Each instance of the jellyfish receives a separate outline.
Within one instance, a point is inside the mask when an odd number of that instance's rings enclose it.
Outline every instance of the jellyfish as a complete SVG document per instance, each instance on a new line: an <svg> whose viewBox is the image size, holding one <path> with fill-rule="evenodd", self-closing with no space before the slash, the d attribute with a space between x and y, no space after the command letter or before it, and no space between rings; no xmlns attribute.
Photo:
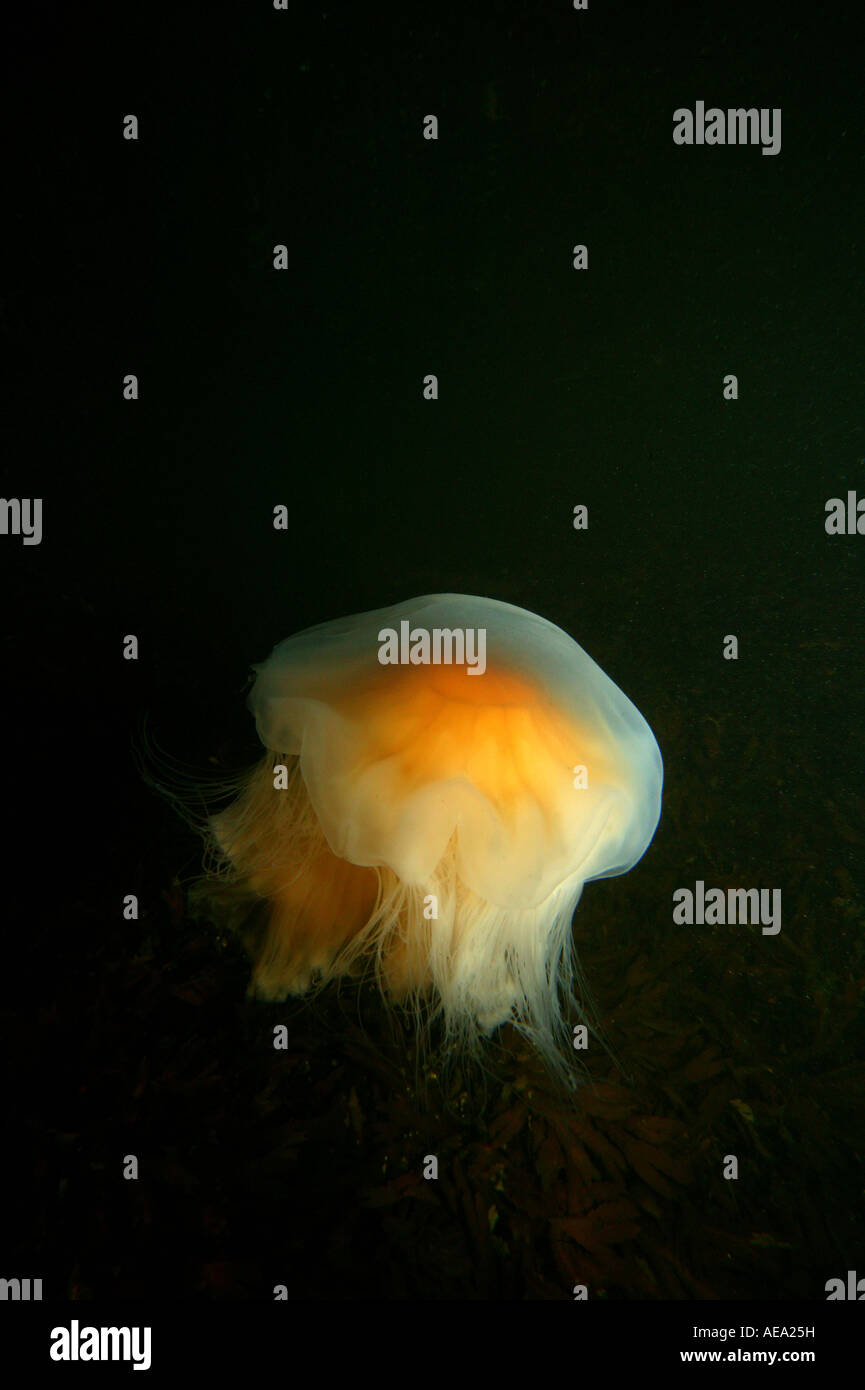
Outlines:
<svg viewBox="0 0 865 1390"><path fill-rule="evenodd" d="M660 817L663 766L656 740L639 711L577 643L558 626L531 612L491 598L437 593L316 626L282 641L256 671L248 701L265 754L236 784L233 801L207 819L208 868L195 893L199 908L241 932L254 963L249 993L266 1000L283 1000L344 976L373 975L387 1001L440 1021L447 1044L470 1052L506 1021L524 1033L548 1061L561 1055L577 969L572 917L586 882L624 873L642 857Z"/></svg>

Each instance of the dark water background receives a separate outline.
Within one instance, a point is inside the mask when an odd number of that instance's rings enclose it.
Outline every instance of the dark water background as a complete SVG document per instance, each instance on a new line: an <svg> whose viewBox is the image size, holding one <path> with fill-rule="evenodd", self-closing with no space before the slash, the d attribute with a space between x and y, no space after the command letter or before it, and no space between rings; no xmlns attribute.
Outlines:
<svg viewBox="0 0 865 1390"><path fill-rule="evenodd" d="M9 21L5 327L10 341L4 495L44 497L42 546L2 537L8 953L4 978L13 1191L7 1246L65 1297L142 1297L158 1276L166 1297L261 1298L275 1281L312 1297L566 1297L576 1281L616 1298L824 1297L825 1280L864 1266L861 1159L864 1143L862 537L824 534L825 500L865 486L865 122L853 8L594 6L528 4L405 7L387 17L366 7L174 5L165 16L119 8L111 18L54 5ZM537 611L572 633L650 720L666 762L665 808L655 842L630 876L588 886L575 921L581 956L622 1068L594 1058L595 1097L572 1122L512 1039L484 1107L466 1086L429 1101L412 1083L410 1053L367 1000L365 1034L352 1008L331 999L291 1017L291 1054L275 1068L268 1030L287 1013L246 1003L243 956L187 920L172 881L196 870L196 842L138 782L129 747L142 713L165 748L194 765L257 752L243 700L248 668L293 630L438 590L485 594ZM673 926L671 892L694 883L783 889L783 932ZM671 112L696 103L783 108L782 149L674 147ZM151 1177L133 1196L108 1178L126 1152L144 1152ZM444 1177L434 1193L417 1179L419 1154L438 1153ZM123 924L117 906L128 891L141 894L142 920ZM138 373L141 401L123 402L120 380ZM140 636L139 662L120 660L124 634ZM424 403L419 382L436 372L442 399ZM137 144L119 138L126 112L142 122ZM738 1184L718 1176L729 1152L741 1158ZM576 242L589 245L589 272L570 269ZM426 113L440 116L439 141L419 138ZM276 242L288 245L291 270L271 270ZM721 399L725 373L739 376L739 401ZM721 659L725 634L739 636L739 661ZM270 526L278 503L291 509L287 533ZM589 506L589 530L572 530L575 504Z"/></svg>

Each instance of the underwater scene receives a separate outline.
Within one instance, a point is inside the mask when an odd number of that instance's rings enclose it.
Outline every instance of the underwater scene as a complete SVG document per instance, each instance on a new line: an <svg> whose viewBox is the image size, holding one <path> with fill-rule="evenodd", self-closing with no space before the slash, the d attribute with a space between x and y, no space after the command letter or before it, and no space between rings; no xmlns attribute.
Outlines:
<svg viewBox="0 0 865 1390"><path fill-rule="evenodd" d="M347 1300L538 1300L675 1306L690 1329L723 1303L732 1327L755 1319L766 1355L803 1350L763 1336L764 1324L813 1324L811 1304L865 1299L865 736L863 582L865 543L865 119L852 11L510 2L429 6L178 4L160 11L39 11L8 21L17 127L3 320L12 348L0 544L6 610L5 1167L0 1279L6 1300L137 1306ZM88 1359L78 1323L78 1350L58 1336L54 1359Z"/></svg>

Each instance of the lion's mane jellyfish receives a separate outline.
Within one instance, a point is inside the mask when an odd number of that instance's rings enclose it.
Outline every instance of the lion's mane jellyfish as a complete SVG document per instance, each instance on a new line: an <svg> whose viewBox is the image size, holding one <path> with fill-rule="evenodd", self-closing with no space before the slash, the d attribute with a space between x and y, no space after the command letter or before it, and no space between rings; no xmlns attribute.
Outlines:
<svg viewBox="0 0 865 1390"><path fill-rule="evenodd" d="M208 820L209 868L196 893L215 921L240 929L255 962L250 992L274 1001L346 974L374 973L387 998L443 1023L445 1039L471 1049L496 1026L510 1020L551 1060L565 1041L562 1003L575 986L572 915L586 881L622 874L639 860L654 835L660 813L663 767L654 735L637 709L572 638L540 616L494 599L442 593L322 624L282 641L257 671L249 702L266 754L237 784L235 800Z"/></svg>

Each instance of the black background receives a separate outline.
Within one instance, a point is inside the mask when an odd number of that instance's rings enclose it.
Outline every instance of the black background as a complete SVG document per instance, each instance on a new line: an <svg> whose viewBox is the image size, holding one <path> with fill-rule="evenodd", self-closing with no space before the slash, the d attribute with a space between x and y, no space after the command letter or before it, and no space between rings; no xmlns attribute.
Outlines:
<svg viewBox="0 0 865 1390"><path fill-rule="evenodd" d="M823 1298L826 1279L864 1270L862 1188L862 538L825 535L825 500L865 486L862 49L853 7L527 4L373 7L179 4L169 9L43 5L6 18L5 325L8 346L3 495L44 497L43 544L0 536L4 613L5 971L8 1200L5 1274L44 1274L50 1298L262 1298L279 1281L297 1298L567 1298L580 1276L612 1298ZM268 1031L284 1014L247 1003L241 951L187 921L174 879L195 873L197 842L139 782L131 746L145 714L160 745L193 766L257 755L244 700L248 668L288 634L312 623L438 590L485 594L535 610L568 630L635 702L655 730L666 764L665 812L653 846L629 877L589 886L575 920L585 971L615 1038L631 1112L667 1120L672 1168L655 1187L630 1168L597 1199L636 1203L639 1233L561 1249L563 1167L543 1148L556 1123L532 1110L504 1193L482 1164L531 1064L505 1042L505 1092L425 1101L411 1083L411 1043L366 1005L377 1063L350 1005L328 998L292 1017L291 1065L276 1075ZM670 892L701 878L709 885L782 888L783 933L673 927ZM672 111L696 104L782 108L782 153L673 145ZM430 1203L386 1186L428 1151L443 1154L449 1176ZM726 1152L743 1159L735 1194L718 1176ZM127 1152L143 1162L135 1192L117 1176ZM124 923L119 903L139 893L142 920ZM571 269L571 247L588 244L589 271ZM139 375L140 401L121 399L126 373ZM720 658L725 634L739 636L739 662ZM438 142L420 138L425 114L440 117ZM421 399L426 373L439 376L439 402ZM274 244L288 245L290 270L272 270ZM723 376L738 375L739 401L722 400ZM289 506L289 531L273 531L272 508ZM126 113L140 119L138 142L121 139ZM589 506L589 530L571 528L575 504ZM121 659L128 633L139 636L139 661ZM601 1058L598 1079L625 1085ZM482 1234L497 1205L496 1243Z"/></svg>

